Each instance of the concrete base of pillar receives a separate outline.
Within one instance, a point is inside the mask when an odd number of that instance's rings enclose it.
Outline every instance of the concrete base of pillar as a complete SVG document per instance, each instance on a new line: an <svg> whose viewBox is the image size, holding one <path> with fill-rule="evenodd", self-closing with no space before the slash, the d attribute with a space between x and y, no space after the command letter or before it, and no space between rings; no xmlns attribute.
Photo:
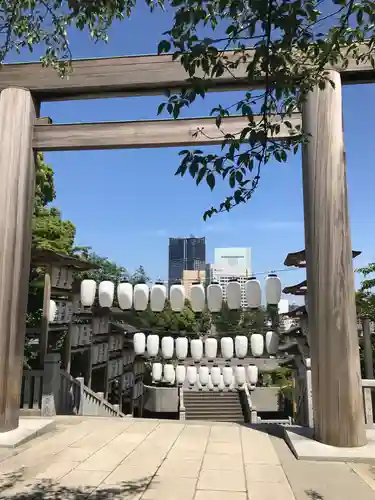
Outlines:
<svg viewBox="0 0 375 500"><path fill-rule="evenodd" d="M56 425L54 420L42 418L24 418L20 417L18 428L11 431L0 433L0 448L14 448L38 436L54 429Z"/></svg>
<svg viewBox="0 0 375 500"><path fill-rule="evenodd" d="M285 440L298 460L318 461L353 462L368 463L375 464L375 427L366 430L368 444L362 447L348 448L337 447L323 444L313 439L313 431L311 428L296 426L285 426L284 433Z"/></svg>

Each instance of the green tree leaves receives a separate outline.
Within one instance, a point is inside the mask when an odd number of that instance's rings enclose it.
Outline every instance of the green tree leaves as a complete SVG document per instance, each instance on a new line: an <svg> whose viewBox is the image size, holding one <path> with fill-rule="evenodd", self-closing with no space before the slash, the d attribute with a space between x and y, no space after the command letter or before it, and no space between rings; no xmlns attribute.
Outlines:
<svg viewBox="0 0 375 500"><path fill-rule="evenodd" d="M273 159L284 164L289 155L297 152L301 143L308 139L298 130L293 129L290 118L294 112L299 110L308 92L317 84L322 88L329 82L325 68L328 63L345 68L351 58L357 61L370 61L375 68L374 48L375 44L375 4L369 0L352 1L334 0L324 2L324 9L318 0L279 2L275 0L261 0L249 3L242 0L208 0L203 3L198 0L172 0L175 11L173 26L166 34L165 41L169 42L168 48L189 74L192 87L168 96L165 109L174 117L179 115L183 107L190 107L198 95L205 95L208 80L215 77L233 78L234 85L238 74L246 74L250 88L261 81L265 91L253 90L245 92L239 100L228 106L218 105L210 111L220 132L227 117L240 114L248 118L249 124L237 136L225 136L221 154L214 156L185 151L177 174L183 176L189 174L198 184L205 178L210 189L214 188L219 179L228 183L229 195L216 207L209 208L204 215L204 219L250 200L259 184L262 166ZM279 142L274 139L283 124L290 132L290 139ZM272 116L281 114L282 120L279 124L272 124ZM359 43L367 44L367 50L360 49ZM210 39L205 35L210 26ZM261 120L255 120L256 115L260 116ZM229 49L231 54L222 50ZM158 47L168 46L162 43Z"/></svg>

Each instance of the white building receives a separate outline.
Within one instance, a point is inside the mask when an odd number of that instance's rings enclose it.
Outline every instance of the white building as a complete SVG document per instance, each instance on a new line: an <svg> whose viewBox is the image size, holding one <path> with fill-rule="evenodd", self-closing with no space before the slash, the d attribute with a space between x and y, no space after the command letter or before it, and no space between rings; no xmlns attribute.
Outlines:
<svg viewBox="0 0 375 500"><path fill-rule="evenodd" d="M206 275L210 282L214 281L219 283L222 287L224 300L226 300L226 287L229 281L235 279L240 282L242 289L242 298L241 307L246 308L247 304L244 285L251 275L251 248L235 248L216 248L214 251L214 264L210 265L208 271L208 276Z"/></svg>
<svg viewBox="0 0 375 500"><path fill-rule="evenodd" d="M214 266L223 273L234 276L240 276L244 275L251 276L251 248L239 248L233 247L231 248L216 248L214 251Z"/></svg>

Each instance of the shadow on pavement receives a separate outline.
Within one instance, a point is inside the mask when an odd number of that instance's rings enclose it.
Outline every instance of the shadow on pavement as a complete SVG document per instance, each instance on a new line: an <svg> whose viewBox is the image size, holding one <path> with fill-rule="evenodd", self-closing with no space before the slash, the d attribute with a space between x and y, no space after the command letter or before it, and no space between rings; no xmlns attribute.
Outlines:
<svg viewBox="0 0 375 500"><path fill-rule="evenodd" d="M125 481L114 486L102 484L97 487L89 486L74 487L60 485L58 480L49 480L45 479L37 480L25 480L22 476L22 472L11 474L5 474L1 475L0 494L0 500L83 500L88 498L91 500L131 500L144 491L150 482L152 478L148 476L137 481Z"/></svg>

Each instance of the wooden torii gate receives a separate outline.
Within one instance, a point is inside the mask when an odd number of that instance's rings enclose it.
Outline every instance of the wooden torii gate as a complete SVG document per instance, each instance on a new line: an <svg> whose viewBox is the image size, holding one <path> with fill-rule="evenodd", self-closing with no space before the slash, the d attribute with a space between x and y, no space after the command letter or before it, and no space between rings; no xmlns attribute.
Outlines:
<svg viewBox="0 0 375 500"><path fill-rule="evenodd" d="M4 65L0 72L0 356L0 432L11 430L18 426L20 393L30 257L31 223L35 182L34 151L142 147L160 147L221 142L219 138L211 141L208 136L218 136L213 119L204 119L88 124L54 125L39 119L40 103L47 100L78 99L160 94L166 89L174 90L188 87L187 75L180 63L168 55L156 56L137 56L73 61L73 73L63 80L51 68L44 68L38 63ZM362 446L366 442L357 338L351 244L348 210L345 156L343 134L341 84L375 82L375 74L370 62L357 63L351 59L346 67L327 67L336 86L327 85L325 90L316 89L309 94L302 113L303 130L311 135L309 143L302 148L305 233L310 320L315 432L315 437L324 443L344 447ZM238 90L264 86L264 81L249 82L244 65L239 65L234 75L228 73L208 83L210 90ZM247 119L235 117L223 120L224 133L234 133L242 129ZM195 136L196 129L203 126L208 134ZM279 138L288 136L286 129L281 127ZM301 119L295 116L294 125Z"/></svg>

